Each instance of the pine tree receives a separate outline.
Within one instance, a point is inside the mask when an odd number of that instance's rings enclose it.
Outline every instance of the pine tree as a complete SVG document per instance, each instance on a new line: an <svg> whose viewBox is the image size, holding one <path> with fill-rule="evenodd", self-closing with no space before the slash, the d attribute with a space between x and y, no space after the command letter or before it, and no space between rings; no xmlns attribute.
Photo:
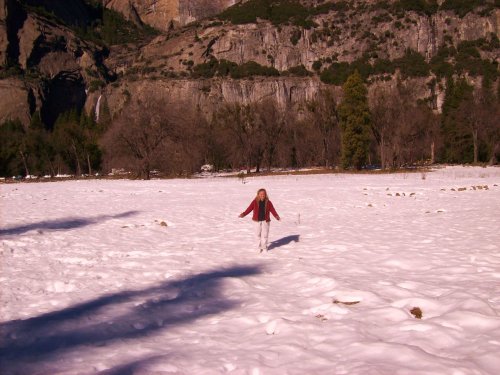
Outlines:
<svg viewBox="0 0 500 375"><path fill-rule="evenodd" d="M344 96L339 108L339 121L342 137L342 167L347 168L352 166L359 170L366 164L370 142L370 131L371 117L368 104L367 94L367 90L359 73L357 71L349 77L343 87Z"/></svg>
<svg viewBox="0 0 500 375"><path fill-rule="evenodd" d="M32 116L27 132L27 142L29 151L29 162L31 169L31 175L42 175L48 172L52 175L55 174L51 165L54 159L55 154L50 141L50 134L46 129L41 119L40 112L36 111Z"/></svg>
<svg viewBox="0 0 500 375"><path fill-rule="evenodd" d="M473 138L468 129L465 116L463 116L464 104L473 105L473 88L462 78L456 81L451 77L447 82L447 86L443 105L442 128L444 143L444 148L443 161L450 163L469 163L474 161Z"/></svg>
<svg viewBox="0 0 500 375"><path fill-rule="evenodd" d="M81 164L84 159L83 152L83 147L84 137L83 130L80 125L80 117L76 109L68 112L61 114L56 121L53 132L55 149L69 167L73 170L76 175L80 176L82 172Z"/></svg>
<svg viewBox="0 0 500 375"><path fill-rule="evenodd" d="M82 131L82 151L87 168L88 174L92 176L93 170L100 168L102 159L102 153L98 145L98 140L100 135L100 129L99 124L96 123L92 117L87 115L83 112L80 117L80 127Z"/></svg>
<svg viewBox="0 0 500 375"><path fill-rule="evenodd" d="M22 124L19 120L8 120L0 125L0 176L7 177L12 176L16 176L24 174L28 175L29 173L26 158L26 131Z"/></svg>

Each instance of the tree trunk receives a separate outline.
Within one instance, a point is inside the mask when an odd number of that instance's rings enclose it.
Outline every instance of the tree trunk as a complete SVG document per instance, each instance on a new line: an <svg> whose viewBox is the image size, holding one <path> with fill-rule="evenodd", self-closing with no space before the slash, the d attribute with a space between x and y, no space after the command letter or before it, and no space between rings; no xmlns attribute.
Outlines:
<svg viewBox="0 0 500 375"><path fill-rule="evenodd" d="M76 145L72 141L72 148L73 150L76 163L76 176L80 176L81 174L81 167L77 151Z"/></svg>
<svg viewBox="0 0 500 375"><path fill-rule="evenodd" d="M29 170L27 163L26 156L23 151L19 151L20 154L22 159L24 168L25 170L26 176L28 176L30 175Z"/></svg>
<svg viewBox="0 0 500 375"><path fill-rule="evenodd" d="M51 159L49 162L50 170L51 178L53 178L56 174L56 173L53 161Z"/></svg>
<svg viewBox="0 0 500 375"><path fill-rule="evenodd" d="M142 174L145 180L150 180L150 166L148 161L146 160L143 161Z"/></svg>
<svg viewBox="0 0 500 375"><path fill-rule="evenodd" d="M431 143L431 164L434 164L435 162L435 144L434 139Z"/></svg>
<svg viewBox="0 0 500 375"><path fill-rule="evenodd" d="M385 170L386 168L385 148L385 140L383 135L382 134L380 141L380 150L381 166L382 170Z"/></svg>
<svg viewBox="0 0 500 375"><path fill-rule="evenodd" d="M274 153L275 153L274 147L270 147L268 151L268 171L270 172L271 170L274 157Z"/></svg>
<svg viewBox="0 0 500 375"><path fill-rule="evenodd" d="M86 156L88 168L88 172L90 177L92 174L92 170L91 166L89 153L87 151Z"/></svg>
<svg viewBox="0 0 500 375"><path fill-rule="evenodd" d="M473 129L472 133L473 137L473 141L474 153L473 157L474 159L474 164L477 164L478 162L478 133L477 129Z"/></svg>
<svg viewBox="0 0 500 375"><path fill-rule="evenodd" d="M489 161L489 165L495 165L497 162L496 154L500 148L500 144L496 143L495 143L494 147L493 147L491 156Z"/></svg>
<svg viewBox="0 0 500 375"><path fill-rule="evenodd" d="M328 152L328 142L326 137L324 138L323 139L323 154L324 164L327 169L329 167Z"/></svg>

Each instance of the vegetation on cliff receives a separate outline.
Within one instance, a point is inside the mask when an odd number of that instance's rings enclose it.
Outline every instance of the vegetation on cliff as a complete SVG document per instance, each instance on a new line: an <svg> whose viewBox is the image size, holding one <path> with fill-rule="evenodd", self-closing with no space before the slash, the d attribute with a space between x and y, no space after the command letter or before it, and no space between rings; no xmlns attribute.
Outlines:
<svg viewBox="0 0 500 375"><path fill-rule="evenodd" d="M291 24L308 28L316 25L312 18L317 15L335 11L343 12L352 9L362 12L366 11L368 6L371 10L383 9L401 19L407 12L412 11L428 15L432 15L441 10L446 11L453 11L461 17L477 9L486 14L499 5L497 0L486 1L482 0L446 0L439 6L437 0L398 0L394 1L384 0L375 2L369 5L363 2L335 1L321 3L315 6L306 6L299 0L249 0L232 6L220 14L219 18L237 24L256 23L259 19L271 21L274 25Z"/></svg>

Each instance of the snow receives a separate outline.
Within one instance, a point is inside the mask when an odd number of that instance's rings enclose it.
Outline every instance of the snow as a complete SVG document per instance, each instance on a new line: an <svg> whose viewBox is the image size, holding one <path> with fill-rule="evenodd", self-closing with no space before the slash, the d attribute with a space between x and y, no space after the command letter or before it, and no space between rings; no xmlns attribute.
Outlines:
<svg viewBox="0 0 500 375"><path fill-rule="evenodd" d="M353 374L497 374L500 367L500 168L448 167L430 173L346 174L259 177L246 179L228 178L144 181L96 180L6 184L0 185L1 214L0 281L0 373L5 374ZM252 220L237 218L261 186L266 188L283 221L271 223L272 249L262 255L254 247ZM422 312L422 319L415 318L410 311L417 306Z"/></svg>

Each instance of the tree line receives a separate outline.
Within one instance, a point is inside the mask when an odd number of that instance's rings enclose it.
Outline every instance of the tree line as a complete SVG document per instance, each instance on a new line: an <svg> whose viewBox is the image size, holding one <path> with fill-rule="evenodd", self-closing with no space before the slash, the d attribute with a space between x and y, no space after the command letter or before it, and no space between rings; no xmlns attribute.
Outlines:
<svg viewBox="0 0 500 375"><path fill-rule="evenodd" d="M318 166L360 169L371 166L378 166L384 169L435 163L495 163L500 155L500 95L491 83L476 91L462 78L450 78L447 83L446 94L441 113L436 113L427 101L415 101L411 88L403 80L394 85L381 85L368 92L360 74L356 72L345 81L341 98L328 87L320 91L313 100L285 108L272 100L249 103L222 103L213 111L206 114L202 108L193 108L191 103L168 103L160 99L132 100L113 119L104 105L99 121L75 110L61 115L52 129L47 129L41 121L38 112L34 114L30 125L25 127L18 121L7 121L0 126L0 175L6 177L21 175L52 176L59 174L88 175L120 168L133 172L137 177L149 179L152 169L166 175L188 175L198 171L201 165L210 164L217 170L254 169L258 172L276 167L301 167Z"/></svg>

